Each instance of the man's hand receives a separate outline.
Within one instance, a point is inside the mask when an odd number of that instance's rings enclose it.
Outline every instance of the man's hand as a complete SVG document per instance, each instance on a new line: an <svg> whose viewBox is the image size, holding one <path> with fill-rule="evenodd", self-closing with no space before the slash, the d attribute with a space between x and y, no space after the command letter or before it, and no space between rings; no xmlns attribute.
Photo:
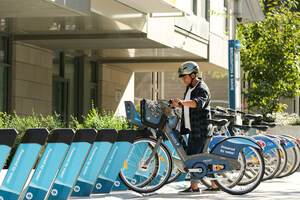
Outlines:
<svg viewBox="0 0 300 200"><path fill-rule="evenodd" d="M178 107L181 108L182 107L182 103L180 99L179 98L175 98L173 99L172 100L172 106Z"/></svg>

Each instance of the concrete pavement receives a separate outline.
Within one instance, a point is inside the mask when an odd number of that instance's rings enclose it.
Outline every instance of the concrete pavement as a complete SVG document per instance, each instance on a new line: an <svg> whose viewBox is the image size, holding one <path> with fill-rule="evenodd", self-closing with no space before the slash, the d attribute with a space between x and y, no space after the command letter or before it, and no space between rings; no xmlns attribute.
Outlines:
<svg viewBox="0 0 300 200"><path fill-rule="evenodd" d="M231 195L223 192L215 194L184 195L178 195L178 191L179 191L188 187L189 183L188 181L176 182L165 186L161 189L154 193L150 194L142 195L135 192L129 191L114 191L109 194L92 195L88 198L69 198L72 199L78 199L85 200L92 199L90 200L111 199L127 199L146 200L150 199L157 200L162 199L166 200L177 199L203 199L207 200L211 199L216 200L229 200L252 199L259 200L284 199L300 199L300 170L290 176L283 178L278 179L274 179L263 182L253 191L245 195ZM204 189L206 187L199 186Z"/></svg>

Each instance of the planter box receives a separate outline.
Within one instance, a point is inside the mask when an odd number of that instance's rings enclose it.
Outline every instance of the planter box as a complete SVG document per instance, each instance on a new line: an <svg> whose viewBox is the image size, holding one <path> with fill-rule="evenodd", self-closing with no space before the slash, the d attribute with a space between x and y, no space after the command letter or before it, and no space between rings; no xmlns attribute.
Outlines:
<svg viewBox="0 0 300 200"><path fill-rule="evenodd" d="M269 128L267 131L267 134L274 135L288 135L298 138L300 138L300 126L294 126L289 125L285 126L277 126L273 128Z"/></svg>

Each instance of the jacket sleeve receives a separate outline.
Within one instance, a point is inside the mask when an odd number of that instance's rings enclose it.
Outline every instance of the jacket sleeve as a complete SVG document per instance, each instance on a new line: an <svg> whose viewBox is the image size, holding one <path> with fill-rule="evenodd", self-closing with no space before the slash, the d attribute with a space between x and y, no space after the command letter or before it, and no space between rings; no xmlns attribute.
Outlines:
<svg viewBox="0 0 300 200"><path fill-rule="evenodd" d="M208 91L207 91L203 89L199 89L195 91L194 92L192 100L194 100L196 102L197 106L196 108L192 108L192 109L199 110L203 109L207 104L207 103L209 100L209 95Z"/></svg>

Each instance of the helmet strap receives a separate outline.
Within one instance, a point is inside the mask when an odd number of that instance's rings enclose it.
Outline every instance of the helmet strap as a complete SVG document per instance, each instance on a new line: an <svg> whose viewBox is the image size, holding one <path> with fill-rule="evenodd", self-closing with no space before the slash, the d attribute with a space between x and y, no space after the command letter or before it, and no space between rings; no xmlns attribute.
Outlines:
<svg viewBox="0 0 300 200"><path fill-rule="evenodd" d="M187 85L191 88L193 88L193 82L196 77L196 75L193 79L190 73L189 75L191 78L192 79L189 85Z"/></svg>

